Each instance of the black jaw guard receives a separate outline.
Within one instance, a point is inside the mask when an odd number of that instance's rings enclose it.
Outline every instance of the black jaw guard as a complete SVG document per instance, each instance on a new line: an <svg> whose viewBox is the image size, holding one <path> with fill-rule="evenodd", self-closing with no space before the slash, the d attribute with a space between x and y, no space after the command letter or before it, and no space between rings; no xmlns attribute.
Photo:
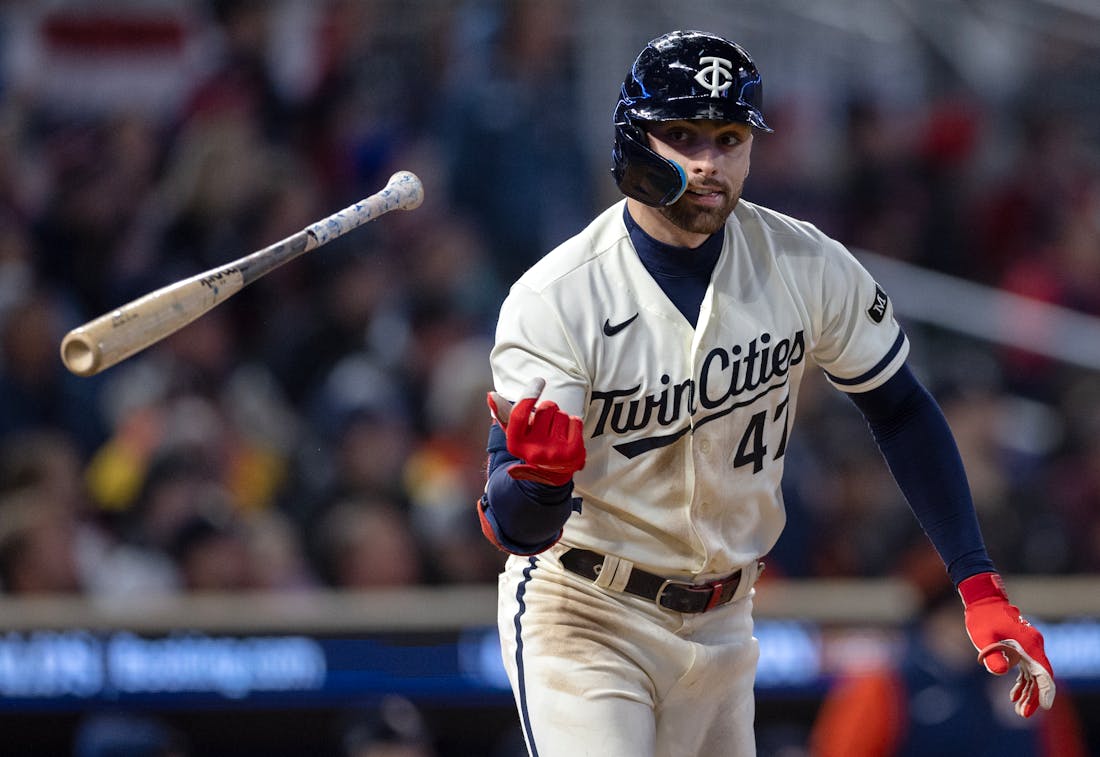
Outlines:
<svg viewBox="0 0 1100 757"><path fill-rule="evenodd" d="M612 174L621 191L627 196L654 207L671 205L679 199L687 189L687 177L682 167L658 154L648 146L646 133L638 126L628 123L616 124L616 136L612 153L613 163Z"/></svg>

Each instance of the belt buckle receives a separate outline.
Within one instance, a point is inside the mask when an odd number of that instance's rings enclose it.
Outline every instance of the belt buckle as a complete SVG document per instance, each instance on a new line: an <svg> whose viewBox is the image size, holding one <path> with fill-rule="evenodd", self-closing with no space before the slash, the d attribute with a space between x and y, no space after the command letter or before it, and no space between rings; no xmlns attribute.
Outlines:
<svg viewBox="0 0 1100 757"><path fill-rule="evenodd" d="M703 608L694 612L705 612L731 601L737 590L743 575L743 571L739 570L725 578L702 585L697 585L670 579L665 579L659 588L654 600L657 604L665 608L683 612L683 608L670 607L662 602L663 597L670 586L677 586L692 594L708 594L707 600Z"/></svg>
<svg viewBox="0 0 1100 757"><path fill-rule="evenodd" d="M659 606L678 612L701 612L710 608L718 595L712 588L710 584L701 586L685 582L669 579L665 579L658 590L654 600ZM689 609L684 607L665 604L662 600L670 587L676 587L691 595L708 594L708 604L702 609Z"/></svg>
<svg viewBox="0 0 1100 757"><path fill-rule="evenodd" d="M670 579L665 579L659 588L654 599L655 603L660 606L665 607L669 610L674 608L668 608L663 604L662 599L666 590L670 585L678 583Z"/></svg>

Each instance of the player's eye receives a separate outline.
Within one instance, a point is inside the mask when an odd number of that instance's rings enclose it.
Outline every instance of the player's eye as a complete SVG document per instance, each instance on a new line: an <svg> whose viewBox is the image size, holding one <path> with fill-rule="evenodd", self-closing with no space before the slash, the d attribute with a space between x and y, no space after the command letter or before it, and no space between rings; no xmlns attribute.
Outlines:
<svg viewBox="0 0 1100 757"><path fill-rule="evenodd" d="M719 135L719 143L723 145L723 146L732 147L739 145L744 141L744 136L739 132L733 131L729 131Z"/></svg>
<svg viewBox="0 0 1100 757"><path fill-rule="evenodd" d="M686 129L680 128L671 128L664 132L663 137L664 141L671 143L681 144L687 142L690 138L690 134Z"/></svg>

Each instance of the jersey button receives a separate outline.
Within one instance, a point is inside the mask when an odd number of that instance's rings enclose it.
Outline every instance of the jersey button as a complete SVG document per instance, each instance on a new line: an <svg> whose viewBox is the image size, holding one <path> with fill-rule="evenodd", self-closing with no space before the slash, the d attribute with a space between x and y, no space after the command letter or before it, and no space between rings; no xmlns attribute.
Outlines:
<svg viewBox="0 0 1100 757"><path fill-rule="evenodd" d="M709 440L702 440L700 444L700 449L703 454L709 454L711 446Z"/></svg>

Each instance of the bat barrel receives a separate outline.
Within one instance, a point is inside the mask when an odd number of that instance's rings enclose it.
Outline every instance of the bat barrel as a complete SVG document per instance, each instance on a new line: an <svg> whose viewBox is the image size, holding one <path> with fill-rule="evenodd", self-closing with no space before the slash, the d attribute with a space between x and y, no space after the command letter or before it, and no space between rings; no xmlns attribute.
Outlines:
<svg viewBox="0 0 1100 757"><path fill-rule="evenodd" d="M99 368L100 354L94 342L84 334L82 330L78 329L66 335L61 344L61 353L62 359L67 368L73 373L80 376L90 376L95 374Z"/></svg>

